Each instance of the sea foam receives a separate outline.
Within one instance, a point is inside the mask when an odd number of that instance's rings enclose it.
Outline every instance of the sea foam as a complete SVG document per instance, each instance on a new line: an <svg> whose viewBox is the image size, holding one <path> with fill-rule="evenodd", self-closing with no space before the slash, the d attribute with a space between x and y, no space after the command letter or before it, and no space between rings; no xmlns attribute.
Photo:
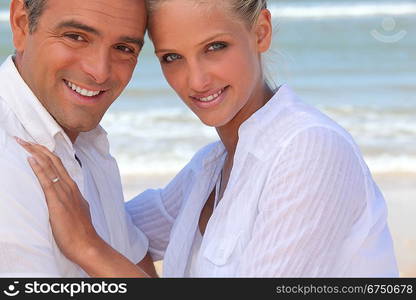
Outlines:
<svg viewBox="0 0 416 300"><path fill-rule="evenodd" d="M383 3L367 2L353 4L344 2L338 3L308 3L300 3L296 5L278 4L271 4L270 9L273 16L279 18L294 18L298 19L309 18L315 18L319 19L326 18L355 17L362 17L382 15L411 15L416 14L416 3L412 2Z"/></svg>
<svg viewBox="0 0 416 300"><path fill-rule="evenodd" d="M9 22L9 11L5 10L0 10L0 22Z"/></svg>

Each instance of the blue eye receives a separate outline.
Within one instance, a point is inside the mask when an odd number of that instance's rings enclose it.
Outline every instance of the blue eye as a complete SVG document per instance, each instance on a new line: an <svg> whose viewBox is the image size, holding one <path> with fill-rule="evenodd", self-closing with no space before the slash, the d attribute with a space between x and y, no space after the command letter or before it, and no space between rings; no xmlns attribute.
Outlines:
<svg viewBox="0 0 416 300"><path fill-rule="evenodd" d="M210 44L208 48L206 49L209 51L217 51L223 49L227 47L227 44L223 42L217 42Z"/></svg>
<svg viewBox="0 0 416 300"><path fill-rule="evenodd" d="M167 63L170 63L178 59L181 59L182 57L181 55L173 53L169 53L171 54L167 54L162 57L162 60Z"/></svg>

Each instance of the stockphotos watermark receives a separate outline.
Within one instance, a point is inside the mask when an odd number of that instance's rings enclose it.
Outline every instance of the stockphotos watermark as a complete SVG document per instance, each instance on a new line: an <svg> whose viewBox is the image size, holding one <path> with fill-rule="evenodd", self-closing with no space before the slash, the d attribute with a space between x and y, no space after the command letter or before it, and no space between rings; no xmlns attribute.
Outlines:
<svg viewBox="0 0 416 300"><path fill-rule="evenodd" d="M9 284L6 290L3 290L3 294L10 297L15 297L22 294L31 295L47 294L68 295L71 297L81 294L127 294L127 283L108 283L103 281L94 283L82 281L80 282L67 283L55 282L50 283L35 281L27 282L22 285L17 281L12 282L14 283Z"/></svg>
<svg viewBox="0 0 416 300"><path fill-rule="evenodd" d="M382 20L381 27L382 28L375 29L370 31L371 35L377 40L384 43L396 43L403 39L407 34L407 30L400 30L397 26L395 19L391 17L386 17Z"/></svg>

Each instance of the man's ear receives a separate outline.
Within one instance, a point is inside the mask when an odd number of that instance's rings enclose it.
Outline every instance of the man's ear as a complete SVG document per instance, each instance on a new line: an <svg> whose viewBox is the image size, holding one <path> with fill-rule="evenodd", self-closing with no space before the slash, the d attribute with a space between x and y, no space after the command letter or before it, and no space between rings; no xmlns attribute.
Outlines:
<svg viewBox="0 0 416 300"><path fill-rule="evenodd" d="M29 20L26 8L23 0L12 0L10 7L10 23L13 34L13 42L17 53L21 53L25 50L26 40L29 34Z"/></svg>
<svg viewBox="0 0 416 300"><path fill-rule="evenodd" d="M265 52L270 48L272 39L272 29L271 14L269 10L267 9L263 9L259 15L259 16L255 25L255 31L257 38L257 48L259 53L263 53Z"/></svg>

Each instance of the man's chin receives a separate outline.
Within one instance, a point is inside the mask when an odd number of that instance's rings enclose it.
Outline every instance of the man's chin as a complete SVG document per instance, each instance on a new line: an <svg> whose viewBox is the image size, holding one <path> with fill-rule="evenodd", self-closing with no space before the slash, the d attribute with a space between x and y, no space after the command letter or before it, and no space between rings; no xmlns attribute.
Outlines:
<svg viewBox="0 0 416 300"><path fill-rule="evenodd" d="M91 124L87 124L89 125L84 124L76 126L70 125L60 126L62 127L64 131L73 143L74 143L76 139L79 135L81 133L88 132L98 127L99 125L99 123L95 123Z"/></svg>

